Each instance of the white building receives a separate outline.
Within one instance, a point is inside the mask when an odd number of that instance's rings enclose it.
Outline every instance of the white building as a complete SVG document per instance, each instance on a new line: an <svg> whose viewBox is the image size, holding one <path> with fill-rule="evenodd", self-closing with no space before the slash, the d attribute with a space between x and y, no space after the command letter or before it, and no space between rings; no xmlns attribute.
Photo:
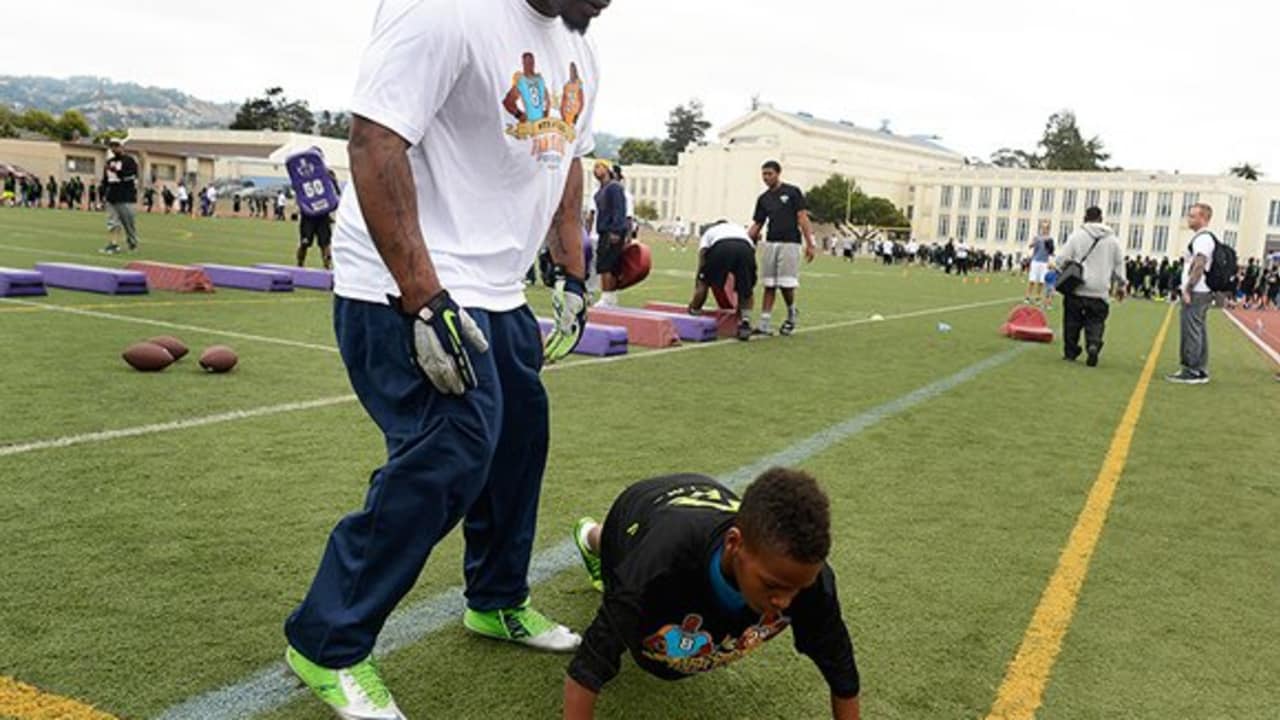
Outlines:
<svg viewBox="0 0 1280 720"><path fill-rule="evenodd" d="M1019 170L967 165L963 156L921 136L903 136L814 118L804 113L784 113L765 105L722 128L718 142L699 145L681 154L677 167L632 166L625 169L626 182L638 201L653 204L662 222L706 223L722 217L747 222L761 190L760 166L771 158L782 164L784 180L807 190L837 173L854 179L865 193L890 199L910 218L914 234L923 242L963 237L977 248L1020 252L1043 220L1051 222L1053 235L1065 238L1081 221L1086 207L1098 205L1131 254L1158 256L1179 254L1189 238L1183 219L1190 204L1207 202L1215 209L1212 228L1245 259L1280 251L1280 184L1251 182L1226 175L1187 175L1159 172L1084 173Z"/></svg>

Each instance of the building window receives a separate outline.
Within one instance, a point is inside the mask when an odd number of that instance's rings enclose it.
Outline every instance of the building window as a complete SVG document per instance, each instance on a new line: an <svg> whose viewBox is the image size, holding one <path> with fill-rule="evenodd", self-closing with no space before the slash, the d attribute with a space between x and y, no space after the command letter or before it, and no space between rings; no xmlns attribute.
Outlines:
<svg viewBox="0 0 1280 720"><path fill-rule="evenodd" d="M1056 192L1052 189L1046 188L1041 191L1040 211L1044 213L1052 213L1054 210Z"/></svg>
<svg viewBox="0 0 1280 720"><path fill-rule="evenodd" d="M988 187L980 188L979 195L979 209L984 209L982 210L991 209L992 189Z"/></svg>
<svg viewBox="0 0 1280 720"><path fill-rule="evenodd" d="M966 186L962 186L960 189L959 202L959 207L962 209L969 209L972 204L972 187Z"/></svg>
<svg viewBox="0 0 1280 720"><path fill-rule="evenodd" d="M950 217L944 215L939 218L937 235L940 240L946 239L950 233Z"/></svg>
<svg viewBox="0 0 1280 720"><path fill-rule="evenodd" d="M1020 202L1019 206L1021 211L1025 212L1029 212L1033 209L1034 195L1034 190L1023 188L1020 193Z"/></svg>
<svg viewBox="0 0 1280 720"><path fill-rule="evenodd" d="M1008 241L1008 236L1009 222L1007 218L1002 217L997 219L995 237L996 242L1002 244Z"/></svg>
<svg viewBox="0 0 1280 720"><path fill-rule="evenodd" d="M1062 209L1065 214L1074 214L1076 211L1078 196L1078 191L1074 189L1064 190L1063 199L1063 207Z"/></svg>
<svg viewBox="0 0 1280 720"><path fill-rule="evenodd" d="M1154 227L1153 236L1153 240L1152 251L1156 253L1167 253L1168 247L1168 242L1170 227L1163 225L1158 225Z"/></svg>
<svg viewBox="0 0 1280 720"><path fill-rule="evenodd" d="M669 198L670 194L671 178L664 178L662 181L662 195Z"/></svg>
<svg viewBox="0 0 1280 720"><path fill-rule="evenodd" d="M984 216L977 217L975 231L975 239L978 241L985 241L987 237L989 218Z"/></svg>
<svg viewBox="0 0 1280 720"><path fill-rule="evenodd" d="M1064 221L1060 224L1059 241L1059 247L1064 246L1070 237L1074 230L1073 221Z"/></svg>
<svg viewBox="0 0 1280 720"><path fill-rule="evenodd" d="M1270 204L1268 224L1273 227L1280 227L1280 201L1272 200Z"/></svg>
<svg viewBox="0 0 1280 720"><path fill-rule="evenodd" d="M67 156L67 169L69 173L81 174L96 175L96 158L88 156Z"/></svg>
<svg viewBox="0 0 1280 720"><path fill-rule="evenodd" d="M177 177L177 169L175 165L169 164L151 164L151 178L152 182L161 181L174 181Z"/></svg>
<svg viewBox="0 0 1280 720"><path fill-rule="evenodd" d="M1148 192L1144 191L1134 191L1131 207L1131 217L1136 218L1142 218L1146 216L1148 201Z"/></svg>
<svg viewBox="0 0 1280 720"><path fill-rule="evenodd" d="M1092 207L1101 207L1100 202L1101 191L1095 189L1093 190L1086 190L1085 205L1086 209Z"/></svg>
<svg viewBox="0 0 1280 720"><path fill-rule="evenodd" d="M1019 219L1017 225L1016 238L1016 242L1021 245L1024 245L1029 242L1030 230L1030 221L1027 219Z"/></svg>
<svg viewBox="0 0 1280 720"><path fill-rule="evenodd" d="M940 199L940 208L949 208L952 206L953 192L954 188L951 186L945 186L941 188Z"/></svg>
<svg viewBox="0 0 1280 720"><path fill-rule="evenodd" d="M1182 216L1184 217L1189 214L1191 207L1199 202L1199 193L1184 193L1183 197Z"/></svg>
<svg viewBox="0 0 1280 720"><path fill-rule="evenodd" d="M1144 226L1140 225L1134 225L1130 227L1128 247L1129 251L1142 251L1143 245Z"/></svg>
<svg viewBox="0 0 1280 720"><path fill-rule="evenodd" d="M1227 222L1233 224L1238 224L1241 220L1243 205L1243 198L1238 196L1230 198L1228 207Z"/></svg>
<svg viewBox="0 0 1280 720"><path fill-rule="evenodd" d="M957 218L957 229L956 233L958 238L963 241L968 239L968 226L969 216L961 216Z"/></svg>
<svg viewBox="0 0 1280 720"><path fill-rule="evenodd" d="M1006 187L1005 188L1001 188L999 198L999 210L1006 211L1010 210L1012 206L1013 189Z"/></svg>
<svg viewBox="0 0 1280 720"><path fill-rule="evenodd" d="M914 205L908 205L906 217L908 221L914 220Z"/></svg>
<svg viewBox="0 0 1280 720"><path fill-rule="evenodd" d="M1124 194L1123 191L1113 190L1108 193L1108 208L1107 215L1112 218L1117 218L1122 214Z"/></svg>
<svg viewBox="0 0 1280 720"><path fill-rule="evenodd" d="M1223 242L1231 248L1236 248L1238 240L1238 231L1228 230L1223 233Z"/></svg>

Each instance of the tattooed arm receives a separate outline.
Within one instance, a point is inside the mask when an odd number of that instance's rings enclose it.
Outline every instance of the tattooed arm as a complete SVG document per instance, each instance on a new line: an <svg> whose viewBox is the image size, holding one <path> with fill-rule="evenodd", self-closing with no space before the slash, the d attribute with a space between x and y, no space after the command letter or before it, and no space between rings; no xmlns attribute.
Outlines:
<svg viewBox="0 0 1280 720"><path fill-rule="evenodd" d="M352 119L349 152L351 172L363 216L377 250L398 285L404 311L415 312L442 289L423 237L418 217L417 196L411 169L406 153L409 143L393 131L368 119L356 115Z"/></svg>
<svg viewBox="0 0 1280 720"><path fill-rule="evenodd" d="M586 277L581 218L583 199L584 176L581 161L575 158L571 164L560 204L554 215L547 241L552 258L555 263L564 267L566 272L570 276L582 279Z"/></svg>

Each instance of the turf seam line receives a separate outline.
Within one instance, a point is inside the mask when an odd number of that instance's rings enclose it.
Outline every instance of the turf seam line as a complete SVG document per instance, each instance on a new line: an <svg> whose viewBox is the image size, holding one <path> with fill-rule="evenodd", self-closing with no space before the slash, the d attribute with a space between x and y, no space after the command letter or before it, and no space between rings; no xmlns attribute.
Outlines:
<svg viewBox="0 0 1280 720"><path fill-rule="evenodd" d="M1014 658L1009 665L986 720L1033 720L1043 701L1044 692L1072 620L1092 557L1104 528L1119 480L1123 473L1132 442L1173 316L1171 306L1157 333L1144 367L1114 434L1101 468L1062 550L1057 565L1042 594Z"/></svg>
<svg viewBox="0 0 1280 720"><path fill-rule="evenodd" d="M115 716L106 713L76 699L55 694L0 674L0 716L16 718L18 720L118 720Z"/></svg>
<svg viewBox="0 0 1280 720"><path fill-rule="evenodd" d="M1224 313L1230 321L1244 333L1247 338L1265 355L1278 365L1280 365L1280 352L1278 352L1255 333L1229 310Z"/></svg>
<svg viewBox="0 0 1280 720"><path fill-rule="evenodd" d="M1028 345L1020 345L991 356L951 375L860 413L800 440L778 452L770 454L720 477L725 484L736 490L770 467L798 465L884 421L902 414L950 391L993 369L1003 365L1030 349ZM296 687L281 661L255 672L237 683L196 696L170 708L159 716L159 720L230 720L251 717L280 707L307 694ZM381 657L416 643L456 622L465 606L462 586L453 586L392 615L384 627L374 654ZM576 545L569 540L534 553L528 578L531 588L580 563Z"/></svg>

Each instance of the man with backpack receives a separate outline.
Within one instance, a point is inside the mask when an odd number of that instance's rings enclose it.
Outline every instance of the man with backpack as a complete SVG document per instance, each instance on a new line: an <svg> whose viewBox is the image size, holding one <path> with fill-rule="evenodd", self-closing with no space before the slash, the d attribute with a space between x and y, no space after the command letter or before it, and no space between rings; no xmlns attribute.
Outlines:
<svg viewBox="0 0 1280 720"><path fill-rule="evenodd" d="M1209 350L1206 321L1213 294L1227 289L1236 273L1236 258L1234 250L1219 241L1208 228L1213 213L1212 206L1198 202L1190 208L1187 219L1188 226L1195 233L1188 247L1183 266L1181 289L1181 371L1166 376L1166 380L1177 384L1203 385L1210 381L1208 370Z"/></svg>
<svg viewBox="0 0 1280 720"><path fill-rule="evenodd" d="M1065 271L1068 265L1080 265L1075 280L1066 282L1061 289L1064 296L1063 307L1063 323L1064 359L1074 363L1082 353L1086 355L1086 364L1090 367L1097 367L1102 349L1106 323L1110 310L1108 298L1114 291L1117 300L1124 300L1127 288L1123 252L1113 230L1103 222L1102 210L1096 206L1086 209L1083 225L1070 236L1058 255L1057 264ZM1085 337L1085 347L1081 349L1080 338L1082 331Z"/></svg>

